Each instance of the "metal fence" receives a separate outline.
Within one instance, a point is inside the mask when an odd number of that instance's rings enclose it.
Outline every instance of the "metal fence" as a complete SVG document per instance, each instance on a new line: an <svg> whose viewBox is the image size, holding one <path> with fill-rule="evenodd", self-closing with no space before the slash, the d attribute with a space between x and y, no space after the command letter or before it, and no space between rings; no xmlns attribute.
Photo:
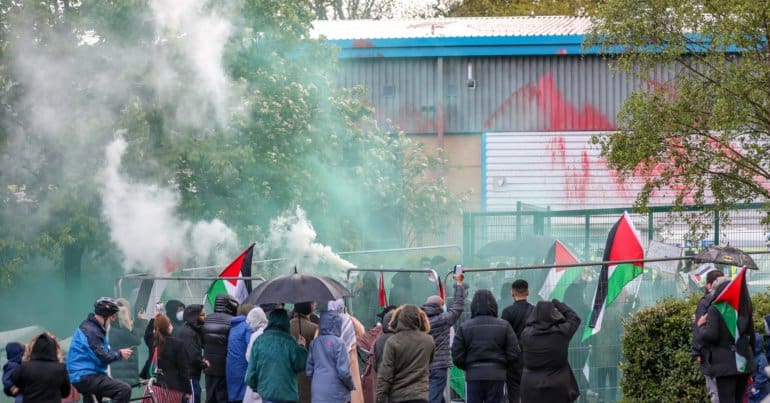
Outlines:
<svg viewBox="0 0 770 403"><path fill-rule="evenodd" d="M500 310L511 303L510 283L521 277L529 282L531 304L544 299L549 268L530 269L524 266L546 265L545 245L558 239L571 250L578 262L601 262L609 230L624 211L627 210L647 252L653 240L680 247L684 259L667 270L658 269L655 264L646 264L643 274L625 288L624 292L612 305L614 318L605 317L605 324L616 324L583 341L580 329L571 342L569 360L581 389L581 402L621 400L619 363L623 359L620 339L622 332L621 319L665 297L685 298L701 289L689 273L693 266L686 257L711 244L729 244L751 253L761 270L748 272L748 281L750 292L766 292L770 284L770 255L768 251L768 227L760 222L765 215L760 204L747 204L721 214L713 212L713 206L692 207L677 212L671 207L653 207L643 214L631 212L631 208L558 211L520 206L517 211L470 213L464 214L464 233L463 264L479 269L467 271L466 276L470 295L478 288L489 288L499 299ZM566 290L560 290L560 298L575 309L585 323L588 317L601 265L585 265L574 269L575 279ZM728 276L736 275L737 267L722 267ZM501 245L509 249L492 248Z"/></svg>

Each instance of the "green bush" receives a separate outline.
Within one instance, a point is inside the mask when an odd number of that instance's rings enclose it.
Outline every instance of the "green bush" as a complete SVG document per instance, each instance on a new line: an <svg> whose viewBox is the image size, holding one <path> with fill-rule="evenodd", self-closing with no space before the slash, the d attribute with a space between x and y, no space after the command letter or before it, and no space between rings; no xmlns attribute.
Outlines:
<svg viewBox="0 0 770 403"><path fill-rule="evenodd" d="M621 386L625 402L675 401L688 402L707 401L704 379L691 355L692 328L694 312L700 295L695 294L686 300L670 298L663 299L658 304L635 312L624 323L624 335L621 340L625 359L620 366L623 374ZM752 294L755 329L761 333L765 332L762 317L770 311L770 293Z"/></svg>

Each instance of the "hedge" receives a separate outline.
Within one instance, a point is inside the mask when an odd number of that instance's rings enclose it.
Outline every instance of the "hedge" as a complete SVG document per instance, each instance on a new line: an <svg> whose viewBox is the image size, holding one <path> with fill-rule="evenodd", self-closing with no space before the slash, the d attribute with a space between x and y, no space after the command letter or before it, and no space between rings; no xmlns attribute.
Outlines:
<svg viewBox="0 0 770 403"><path fill-rule="evenodd" d="M696 305L700 295L694 294L688 299L665 298L655 305L637 311L624 321L624 334L621 340L625 359L620 366L623 376L621 382L624 402L676 401L687 402L703 402L708 401L705 388L705 381L697 363L691 357L691 347L693 318ZM752 294L755 330L764 334L763 316L770 313L770 293Z"/></svg>

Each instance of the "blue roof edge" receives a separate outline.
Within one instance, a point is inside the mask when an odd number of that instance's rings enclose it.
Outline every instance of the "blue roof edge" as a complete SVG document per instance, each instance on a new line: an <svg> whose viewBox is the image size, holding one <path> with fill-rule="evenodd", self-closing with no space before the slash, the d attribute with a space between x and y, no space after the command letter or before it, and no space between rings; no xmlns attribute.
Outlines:
<svg viewBox="0 0 770 403"><path fill-rule="evenodd" d="M459 37L408 38L326 40L327 43L340 49L338 57L342 59L349 58L376 58L380 57L391 58L438 57L487 56L508 55L526 56L555 55L599 54L599 47L583 49L582 44L586 35L539 35L537 36L505 36Z"/></svg>

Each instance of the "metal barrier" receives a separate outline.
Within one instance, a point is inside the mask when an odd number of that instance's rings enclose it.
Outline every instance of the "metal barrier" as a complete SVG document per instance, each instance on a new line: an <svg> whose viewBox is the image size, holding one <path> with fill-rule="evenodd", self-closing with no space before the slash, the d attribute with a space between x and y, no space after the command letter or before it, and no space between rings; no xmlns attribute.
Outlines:
<svg viewBox="0 0 770 403"><path fill-rule="evenodd" d="M121 277L117 279L114 287L116 297L121 298L126 298L133 307L138 308L136 299L138 295L139 287L132 287L132 291L128 295L123 292L125 281L146 281L161 282L162 286L157 288L156 293L149 296L149 300L158 301L165 295L170 299L178 300L186 305L193 304L201 304L206 305L205 299L207 291L211 285L211 282L218 280L230 280L265 281L265 278L259 275L247 277L234 276L226 277L220 277L215 275L199 276L188 276L184 275L172 276L153 276L146 274L132 274ZM221 266L216 266L212 268L221 268Z"/></svg>
<svg viewBox="0 0 770 403"><path fill-rule="evenodd" d="M530 294L528 301L534 305L537 301L546 299L539 292L548 289L545 285L548 270L552 268L573 269L581 268L581 275L566 289L562 289L560 299L575 310L582 319L581 326L573 337L569 351L569 362L580 387L582 399L591 396L586 401L599 398L603 401L615 402L620 400L620 375L618 365L622 359L622 347L619 340L622 333L621 318L652 304L662 297L686 298L693 292L700 291L694 283L684 283L688 286L683 288L680 279L682 275L689 276L689 272L680 272L675 275L647 268L636 280L626 286L626 291L609 306L615 308L606 310L602 331L583 342L582 335L592 306L598 271L604 265L641 262L646 263L693 260L694 256L682 256L636 260L596 261L565 264L544 264L521 266L486 268L464 268L465 279L464 284L468 285L467 299L472 300L473 289L488 288L498 299L498 316L504 308L514 302L510 292L512 279L522 278L528 281ZM749 287L753 276L761 279L764 273L758 270L749 270ZM450 283L451 272L441 278L446 288ZM748 252L752 255L769 256L770 251ZM456 327L470 316L470 312L464 312ZM500 289L490 289L492 285L498 285ZM754 287L754 291L762 290L760 287ZM510 278L511 282L505 282L506 278ZM506 277L509 272L512 276Z"/></svg>
<svg viewBox="0 0 770 403"><path fill-rule="evenodd" d="M398 283L389 290L385 285L385 291L387 295L388 305L399 305L410 303L420 306L424 303L428 296L440 294L440 278L436 271L432 269L376 269L352 268L347 270L346 283L353 296L347 300L349 311L368 328L372 327L377 321L376 314L380 312L378 288L372 288L369 280L361 288L351 283L351 273L356 272L377 274L382 273L387 285L388 283L383 273L391 273L390 280L396 279ZM427 275L423 284L417 283L418 289L414 289L411 277L412 273L421 273ZM394 289L398 292L392 300ZM404 274L407 276L396 277L400 274ZM430 281L431 277L436 281Z"/></svg>

